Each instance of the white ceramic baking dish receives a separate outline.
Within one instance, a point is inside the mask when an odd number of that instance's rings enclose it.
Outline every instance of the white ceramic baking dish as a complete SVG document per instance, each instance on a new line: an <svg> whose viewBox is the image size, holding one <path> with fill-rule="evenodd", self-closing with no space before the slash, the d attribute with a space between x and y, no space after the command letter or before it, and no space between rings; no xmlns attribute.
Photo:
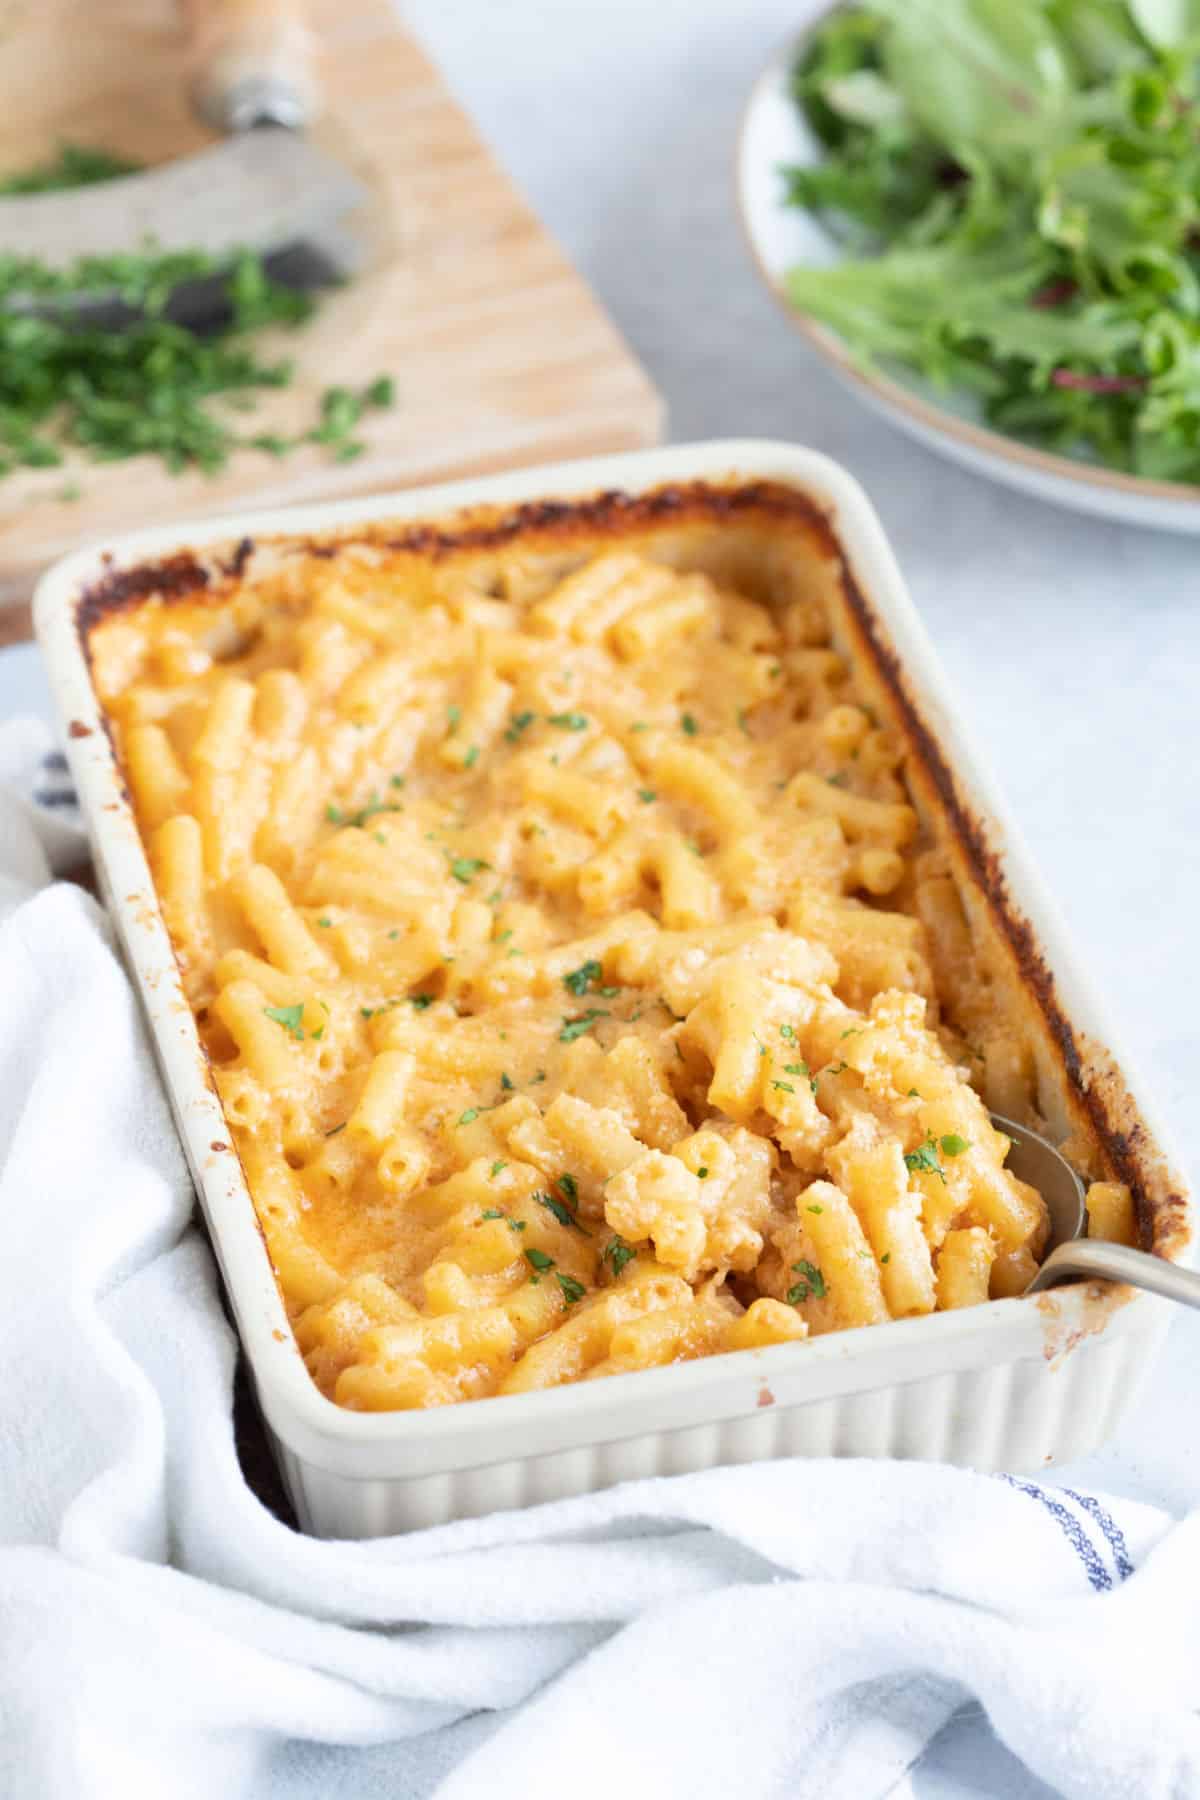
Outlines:
<svg viewBox="0 0 1200 1800"><path fill-rule="evenodd" d="M624 1479L784 1455L862 1455L938 1459L985 1469L1029 1470L1092 1450L1110 1433L1147 1371L1166 1324L1166 1303L1098 1283L643 1372L546 1392L490 1399L424 1412L372 1415L340 1410L312 1384L297 1349L221 1108L212 1088L92 684L82 629L88 592L152 561L278 535L324 536L391 522L443 521L463 507L516 508L619 491L634 497L681 484L775 483L809 498L828 521L884 670L958 819L989 903L1005 912L1068 1081L1121 1172L1141 1190L1143 1237L1165 1256L1185 1257L1192 1233L1189 1206L1125 1065L1111 1056L1108 1030L994 787L962 733L946 683L870 504L853 478L825 456L783 443L731 441L618 456L370 499L151 530L64 559L39 584L34 611L102 884L144 1005L270 1435L303 1527L326 1537L377 1535L596 1489Z"/></svg>

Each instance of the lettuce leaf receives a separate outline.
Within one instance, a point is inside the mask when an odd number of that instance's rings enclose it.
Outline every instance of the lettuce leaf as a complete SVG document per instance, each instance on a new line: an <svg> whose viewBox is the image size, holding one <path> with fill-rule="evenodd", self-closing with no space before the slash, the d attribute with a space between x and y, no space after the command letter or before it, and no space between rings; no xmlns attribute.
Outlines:
<svg viewBox="0 0 1200 1800"><path fill-rule="evenodd" d="M794 94L827 150L818 167L786 171L788 201L822 211L839 230L856 234L858 254L830 269L791 271L787 288L794 305L837 331L859 359L896 361L939 383L975 392L996 426L1065 452L1176 480L1200 482L1200 80L1200 0L873 0L836 11L812 39L794 74Z"/></svg>

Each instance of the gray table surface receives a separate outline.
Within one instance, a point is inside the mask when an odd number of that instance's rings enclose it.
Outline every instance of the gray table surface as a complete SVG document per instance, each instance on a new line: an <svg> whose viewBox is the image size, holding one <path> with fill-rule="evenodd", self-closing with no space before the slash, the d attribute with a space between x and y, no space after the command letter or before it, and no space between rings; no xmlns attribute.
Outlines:
<svg viewBox="0 0 1200 1800"><path fill-rule="evenodd" d="M1192 1174L1200 1163L1200 1019L1197 944L1200 904L1200 544L1099 522L1020 497L936 458L878 421L837 385L777 311L748 263L732 203L731 157L741 105L757 70L810 7L806 0L411 0L403 9L514 178L602 298L666 396L672 440L755 434L813 444L847 464L873 498L972 725L1058 898L1132 1062L1141 1068ZM1106 1450L1059 1472L1073 1485L1132 1495L1180 1514L1200 1501L1200 1471L1190 1407L1200 1372L1200 1318L1179 1311L1153 1380ZM1050 1791L1027 1775L970 1709L941 1734L913 1775L918 1800L980 1795L1036 1800ZM0 655L0 715L48 705L33 651Z"/></svg>

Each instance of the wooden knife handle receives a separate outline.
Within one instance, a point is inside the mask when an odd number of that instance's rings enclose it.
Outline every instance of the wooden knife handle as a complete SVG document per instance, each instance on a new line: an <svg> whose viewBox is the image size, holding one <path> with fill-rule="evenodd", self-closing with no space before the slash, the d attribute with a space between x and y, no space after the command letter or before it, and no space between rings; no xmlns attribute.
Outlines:
<svg viewBox="0 0 1200 1800"><path fill-rule="evenodd" d="M310 123L319 108L314 38L305 18L303 0L183 0L183 16L188 33L193 98L205 121L228 133L266 123L299 129Z"/></svg>

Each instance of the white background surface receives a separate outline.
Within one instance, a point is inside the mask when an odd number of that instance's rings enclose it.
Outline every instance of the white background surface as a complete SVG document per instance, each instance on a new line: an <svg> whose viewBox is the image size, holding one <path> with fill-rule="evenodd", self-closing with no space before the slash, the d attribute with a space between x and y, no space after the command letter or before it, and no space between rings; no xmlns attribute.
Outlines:
<svg viewBox="0 0 1200 1800"><path fill-rule="evenodd" d="M667 398L672 439L761 434L811 443L845 462L871 494L955 685L1112 1012L1120 1040L1143 1070L1194 1183L1200 1163L1200 551L1195 542L1102 524L1022 498L941 462L878 421L833 382L758 285L742 242L732 202L732 153L741 103L760 66L808 8L805 0L409 0L404 10L509 170L603 299ZM1194 1390L1200 1371L1200 1320L1180 1311L1156 1375L1107 1451L1060 1473L1074 1485L1127 1493L1181 1513L1200 1502ZM913 1778L919 1800L982 1794L1024 1800L1047 1794L994 1742L977 1713L952 1723ZM31 650L0 656L0 714L47 704Z"/></svg>

